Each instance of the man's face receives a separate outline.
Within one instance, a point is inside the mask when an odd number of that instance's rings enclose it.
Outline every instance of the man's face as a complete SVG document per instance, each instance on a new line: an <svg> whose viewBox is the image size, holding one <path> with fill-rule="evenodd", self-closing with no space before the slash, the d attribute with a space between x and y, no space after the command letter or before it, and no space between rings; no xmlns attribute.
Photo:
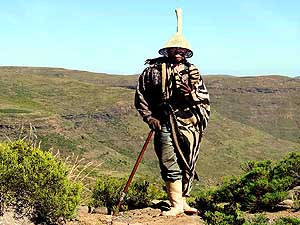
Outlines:
<svg viewBox="0 0 300 225"><path fill-rule="evenodd" d="M185 58L186 52L188 50L181 48L172 48L168 49L168 56L174 60L178 62L180 62Z"/></svg>

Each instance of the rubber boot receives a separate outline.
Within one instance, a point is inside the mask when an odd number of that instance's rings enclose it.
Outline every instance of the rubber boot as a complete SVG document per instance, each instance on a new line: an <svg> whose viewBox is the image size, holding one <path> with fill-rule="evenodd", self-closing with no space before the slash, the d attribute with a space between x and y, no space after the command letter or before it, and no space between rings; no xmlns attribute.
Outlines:
<svg viewBox="0 0 300 225"><path fill-rule="evenodd" d="M183 207L184 213L189 214L187 215L197 214L198 212L198 210L197 209L190 206L188 204L186 200L186 197L181 198L183 199Z"/></svg>
<svg viewBox="0 0 300 225"><path fill-rule="evenodd" d="M177 180L174 182L166 182L167 191L170 203L171 203L171 207L169 211L165 211L161 214L163 215L168 216L178 216L183 215L184 211L183 209L182 190L182 184L181 180Z"/></svg>

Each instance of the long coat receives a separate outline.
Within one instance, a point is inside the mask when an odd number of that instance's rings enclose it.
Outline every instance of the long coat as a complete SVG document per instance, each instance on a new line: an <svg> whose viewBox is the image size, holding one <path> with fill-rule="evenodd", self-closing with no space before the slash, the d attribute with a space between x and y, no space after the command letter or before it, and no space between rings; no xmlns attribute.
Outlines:
<svg viewBox="0 0 300 225"><path fill-rule="evenodd" d="M162 122L168 121L171 125L171 131L174 146L183 163L181 167L183 171L183 191L184 195L188 195L190 191L192 182L195 176L195 168L198 157L201 139L208 122L210 113L210 106L209 95L205 85L197 67L187 62L179 67L175 67L166 57L154 59L146 61L150 64L140 76L136 90L135 99L135 106L145 122L150 116L158 119ZM181 90L180 84L186 84L190 87L191 92L187 93Z"/></svg>

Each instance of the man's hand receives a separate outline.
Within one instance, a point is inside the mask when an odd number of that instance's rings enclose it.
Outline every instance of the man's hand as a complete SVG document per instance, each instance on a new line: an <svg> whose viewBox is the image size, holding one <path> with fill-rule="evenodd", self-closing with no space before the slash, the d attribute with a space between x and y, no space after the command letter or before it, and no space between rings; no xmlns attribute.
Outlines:
<svg viewBox="0 0 300 225"><path fill-rule="evenodd" d="M180 90L183 94L187 95L185 94L190 94L192 90L189 86L190 85L183 83L185 84L180 84Z"/></svg>
<svg viewBox="0 0 300 225"><path fill-rule="evenodd" d="M161 125L159 120L153 117L149 117L151 118L148 118L148 124L150 128L150 129L155 130L161 130Z"/></svg>

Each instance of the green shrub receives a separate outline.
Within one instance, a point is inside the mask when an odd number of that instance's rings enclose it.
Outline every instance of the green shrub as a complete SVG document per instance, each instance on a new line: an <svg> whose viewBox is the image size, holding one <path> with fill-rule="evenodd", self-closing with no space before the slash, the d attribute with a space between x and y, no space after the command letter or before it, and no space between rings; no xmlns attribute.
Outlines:
<svg viewBox="0 0 300 225"><path fill-rule="evenodd" d="M96 180L96 184L93 190L92 198L91 202L91 206L96 207L103 206L108 208L109 215L114 209L119 200L121 194L126 183L126 179L124 178L104 177ZM122 208L119 210L135 209L150 206L152 199L159 199L165 195L160 191L162 187L157 187L157 186L146 181L134 181L130 186L127 194L124 199L122 203Z"/></svg>
<svg viewBox="0 0 300 225"><path fill-rule="evenodd" d="M263 214L259 214L257 215L249 221L245 222L245 224L243 225L268 225L269 223L269 219Z"/></svg>
<svg viewBox="0 0 300 225"><path fill-rule="evenodd" d="M276 225L300 225L300 219L296 218L289 217L281 218L277 219L271 223L269 219L264 215L262 214L258 214L253 218L248 221L247 221L242 225L271 225L269 224Z"/></svg>
<svg viewBox="0 0 300 225"><path fill-rule="evenodd" d="M258 211L261 210L272 210L275 206L275 205L284 200L287 195L287 191L300 184L300 153L292 153L282 160L276 163L268 160L258 162L252 161L247 163L246 168L246 173L239 178L232 177L228 179L215 191L211 194L214 201L218 203L222 202L235 203L239 203L242 210Z"/></svg>
<svg viewBox="0 0 300 225"><path fill-rule="evenodd" d="M0 143L0 195L1 201L0 212L3 213L6 207L11 207L15 209L15 213L27 216L35 223L45 222L48 224L57 224L59 219L67 219L72 218L75 214L75 210L80 200L81 184L77 183L72 183L67 179L68 171L66 165L60 160L56 158L49 152L43 152L40 148L35 148L32 144L20 141L9 143Z"/></svg>
<svg viewBox="0 0 300 225"><path fill-rule="evenodd" d="M231 224L238 225L243 225L245 221L243 214L240 210L238 204L232 205L233 204L229 204L221 206L215 205L214 206L214 207L207 211L199 211L205 213L200 213L202 218L210 225L233 225Z"/></svg>
<svg viewBox="0 0 300 225"><path fill-rule="evenodd" d="M272 177L277 180L280 180L282 185L281 189L293 187L300 185L300 153L298 152L292 152L275 166L272 172Z"/></svg>
<svg viewBox="0 0 300 225"><path fill-rule="evenodd" d="M288 190L296 186L300 185L300 153L290 153L289 155L279 162L274 162L267 160L258 162L252 161L246 163L243 167L246 173L237 178L238 177L230 177L226 179L222 185L214 189L199 193L195 201L196 208L199 209L204 220L210 224L242 224L243 220L241 210L244 211L246 210L254 212L265 210L273 210L278 203L285 199ZM263 220L255 222L254 220L254 224L266 224Z"/></svg>
<svg viewBox="0 0 300 225"><path fill-rule="evenodd" d="M117 203L120 196L121 191L123 190L124 180L125 179L121 179L110 177L105 177L107 178L97 179L96 182L95 187L94 187L92 195L91 206L96 207L102 206L107 207L109 214L113 211L115 206Z"/></svg>
<svg viewBox="0 0 300 225"><path fill-rule="evenodd" d="M244 217L243 219L243 214L240 210L240 205L235 203L231 204L218 204L213 197L212 193L213 194L215 190L212 189L207 191L199 192L197 197L195 201L195 206L198 210L199 208L200 216L210 225L229 225L233 224L238 225L242 225L245 221Z"/></svg>
<svg viewBox="0 0 300 225"><path fill-rule="evenodd" d="M287 217L285 218L281 218L275 221L274 225L300 225L300 219L298 218Z"/></svg>
<svg viewBox="0 0 300 225"><path fill-rule="evenodd" d="M125 202L128 207L128 209L133 209L146 207L151 205L151 201L155 199L163 199L167 196L160 190L162 190L161 186L157 186L144 180L142 181L133 182L132 186L129 189L128 195L126 197Z"/></svg>

